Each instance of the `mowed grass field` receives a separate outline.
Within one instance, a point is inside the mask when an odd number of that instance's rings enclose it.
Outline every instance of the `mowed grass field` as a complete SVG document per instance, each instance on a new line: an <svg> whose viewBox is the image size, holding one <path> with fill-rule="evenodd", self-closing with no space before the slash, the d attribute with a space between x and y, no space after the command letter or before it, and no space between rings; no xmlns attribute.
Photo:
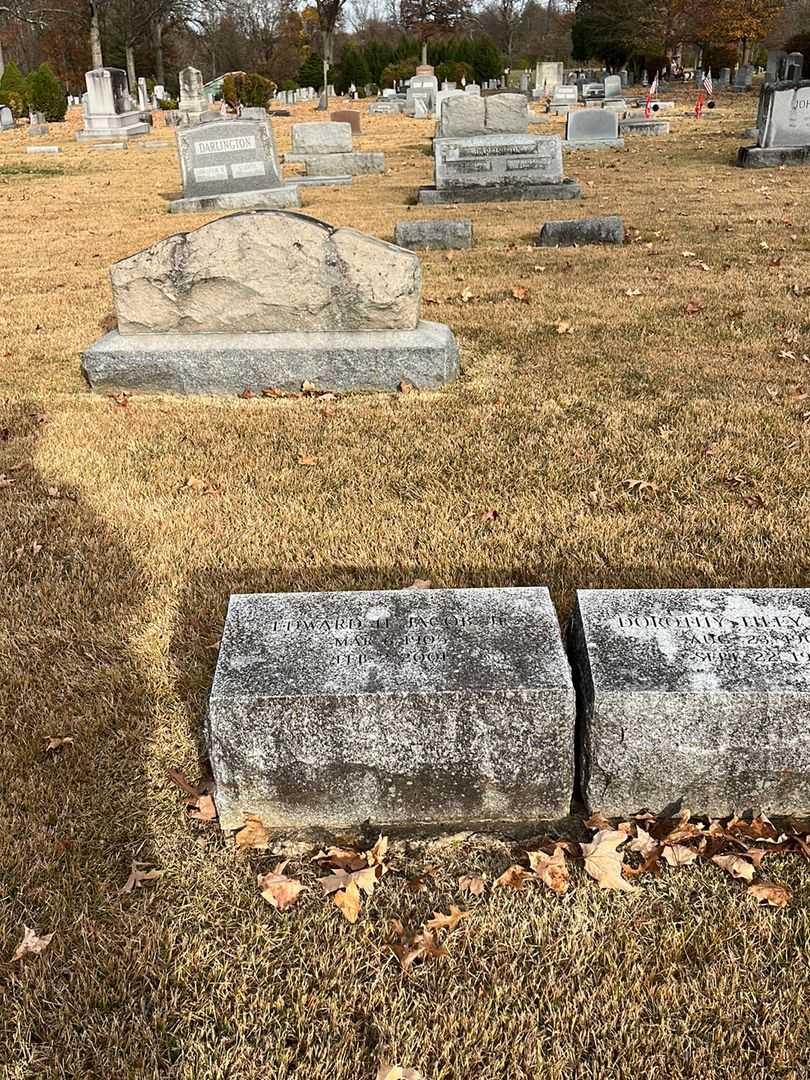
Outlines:
<svg viewBox="0 0 810 1080"><path fill-rule="evenodd" d="M431 176L430 122L366 115L358 148L385 150L387 174L304 192L305 213L389 239L402 217L470 217L477 242L470 252L424 254L423 317L450 324L461 344L462 377L444 391L318 399L191 400L133 397L126 405L89 393L79 373L79 352L111 325L110 263L207 217L167 215L165 197L180 188L175 150L95 152L72 141L80 117L50 128L61 155L25 155L26 129L0 135L0 1073L4 1080L51 1078L373 1080L382 1060L420 1070L429 1080L659 1080L800 1080L807 1075L810 871L795 856L767 860L768 875L794 889L787 909L758 909L738 882L708 865L639 878L638 894L603 892L576 867L564 898L538 888L461 896L459 874L500 875L519 851L507 834L397 844L389 873L353 927L319 894L306 845L289 845L290 868L310 886L294 909L280 915L259 896L255 875L279 861L272 853L244 857L212 827L190 821L167 769L197 776L201 717L230 592L402 587L421 577L438 586L548 584L564 620L577 587L806 586L810 577L810 211L807 169L744 171L732 166L743 130L755 123L756 97L724 95L699 124L687 113L692 99L678 94L668 138L627 138L625 151L566 153L566 173L582 182L581 203L490 204L424 209L407 205ZM472 913L448 938L449 955L402 971L384 943L391 918L413 926L454 902ZM548 250L532 246L545 219L622 213L629 233L624 248ZM54 936L43 955L11 962L25 925ZM121 894L133 858L163 869L161 879L131 894ZM290 120L273 121L280 151L289 147ZM45 753L49 736L74 738L62 753ZM410 892L406 879L431 868L424 891ZM293 120L318 119L310 104L295 108ZM553 118L537 130L562 131Z"/></svg>

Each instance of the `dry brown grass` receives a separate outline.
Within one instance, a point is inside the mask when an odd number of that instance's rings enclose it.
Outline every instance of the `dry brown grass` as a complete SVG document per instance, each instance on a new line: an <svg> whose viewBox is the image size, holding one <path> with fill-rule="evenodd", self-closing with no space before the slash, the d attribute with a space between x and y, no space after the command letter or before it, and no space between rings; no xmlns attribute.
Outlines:
<svg viewBox="0 0 810 1080"><path fill-rule="evenodd" d="M367 1078L382 1057L421 1067L432 1080L499 1078L798 1080L806 1073L808 873L793 859L772 868L797 894L787 911L759 911L717 869L686 870L646 883L640 899L604 894L580 880L570 896L495 894L473 902L474 915L452 939L450 959L402 975L382 947L385 922L396 915L411 923L458 898L453 877L461 868L500 872L512 856L502 843L473 838L411 858L447 871L427 892L413 896L391 875L355 929L313 893L290 915L277 916L257 895L251 866L189 824L164 775L170 765L194 771L201 704L210 681L227 596L231 591L399 587L420 576L442 586L548 583L564 617L576 586L808 584L808 466L810 366L810 235L805 171L747 172L731 167L741 130L753 122L755 99L727 97L699 126L679 112L668 140L628 140L626 152L568 154L567 172L583 182L583 204L483 205L448 212L475 222L474 251L425 255L425 317L450 323L462 344L463 376L444 392L343 399L327 417L318 401L135 399L125 408L85 391L77 356L110 319L109 264L203 217L168 218L162 195L179 187L174 151L94 153L54 125L61 156L26 157L22 132L0 137L0 411L0 470L15 481L0 490L0 777L4 827L0 839L0 1074L5 1078ZM424 122L369 116L359 146L386 149L389 174L305 194L306 212L388 238L400 217L448 215L404 206L431 170ZM623 212L634 241L621 250L538 251L529 245L547 217ZM150 892L119 896L132 857L153 858L167 874ZM56 935L46 955L22 966L8 963L24 923ZM45 736L71 734L76 746L52 760L42 753ZM627 478L655 483L653 496L641 500L624 490ZM189 475L204 478L217 493L198 497L182 489ZM15 175L18 165L59 170L58 175ZM288 144L288 121L276 122L281 150ZM528 288L529 304L511 298L516 285ZM302 450L318 458L311 468L297 465ZM684 314L694 296L705 310Z"/></svg>

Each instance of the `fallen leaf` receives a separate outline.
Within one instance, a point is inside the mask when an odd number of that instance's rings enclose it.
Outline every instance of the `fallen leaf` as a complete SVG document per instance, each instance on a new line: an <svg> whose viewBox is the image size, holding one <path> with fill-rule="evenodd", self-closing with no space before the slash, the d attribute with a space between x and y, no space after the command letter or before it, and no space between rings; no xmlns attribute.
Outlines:
<svg viewBox="0 0 810 1080"><path fill-rule="evenodd" d="M567 891L569 883L569 873L564 856L564 848L560 845L555 845L554 852L550 855L540 850L527 852L531 869L542 882L558 895L562 895Z"/></svg>
<svg viewBox="0 0 810 1080"><path fill-rule="evenodd" d="M174 769L170 769L167 773L167 778L177 785L184 793L196 799L201 794L200 790L189 782L182 771Z"/></svg>
<svg viewBox="0 0 810 1080"><path fill-rule="evenodd" d="M39 955L46 949L54 936L54 933L38 936L32 928L24 925L23 930L24 930L23 939L16 949L12 958L12 962L16 962L28 955Z"/></svg>
<svg viewBox="0 0 810 1080"><path fill-rule="evenodd" d="M474 895L482 895L485 891L486 885L484 880L480 877L476 875L465 875L459 878L458 883L459 890L463 893L468 892Z"/></svg>
<svg viewBox="0 0 810 1080"><path fill-rule="evenodd" d="M627 845L627 850L641 854L644 858L658 851L659 847L658 841L656 840L639 825L636 825L637 836Z"/></svg>
<svg viewBox="0 0 810 1080"><path fill-rule="evenodd" d="M470 912L465 910L460 909L455 905L451 904L449 915L438 911L433 912L433 918L426 922L427 929L433 930L446 929L450 931L454 930L462 920L469 917Z"/></svg>
<svg viewBox="0 0 810 1080"><path fill-rule="evenodd" d="M690 316L698 314L705 310L705 305L702 301L695 299L688 301L685 310L686 314Z"/></svg>
<svg viewBox="0 0 810 1080"><path fill-rule="evenodd" d="M315 465L317 460L315 456L303 453L300 453L298 459L298 465L309 466Z"/></svg>
<svg viewBox="0 0 810 1080"><path fill-rule="evenodd" d="M759 883L749 885L746 891L748 895L752 896L758 903L780 908L785 908L792 898L792 892L788 886L772 883Z"/></svg>
<svg viewBox="0 0 810 1080"><path fill-rule="evenodd" d="M468 303L472 299L474 294L472 292L469 288L465 288L461 295L461 299L463 303Z"/></svg>
<svg viewBox="0 0 810 1080"><path fill-rule="evenodd" d="M131 893L135 890L143 887L146 883L154 881L160 878L164 872L163 870L154 869L150 863L146 862L141 862L133 860L131 864L131 868L129 876L125 884L120 891L123 895Z"/></svg>
<svg viewBox="0 0 810 1080"><path fill-rule="evenodd" d="M206 480L193 476L188 476L182 488L189 491L194 494L201 495L206 495L215 494L215 489L209 485Z"/></svg>
<svg viewBox="0 0 810 1080"><path fill-rule="evenodd" d="M131 394L128 392L120 392L122 393L110 395L111 399L116 406L123 407L127 407L131 399Z"/></svg>
<svg viewBox="0 0 810 1080"><path fill-rule="evenodd" d="M188 803L189 816L194 819L205 823L209 823L218 817L215 802L210 794L204 793L199 796L195 803Z"/></svg>
<svg viewBox="0 0 810 1080"><path fill-rule="evenodd" d="M350 923L356 923L359 917L361 906L360 894L358 886L354 881L350 881L345 889L334 894L334 902L345 918Z"/></svg>
<svg viewBox="0 0 810 1080"><path fill-rule="evenodd" d="M406 394L410 393L414 390L414 386L409 382L404 380L399 383L398 389L401 393Z"/></svg>
<svg viewBox="0 0 810 1080"><path fill-rule="evenodd" d="M389 844L388 837L384 836L380 834L373 847L366 852L367 861L369 866L382 866Z"/></svg>
<svg viewBox="0 0 810 1080"><path fill-rule="evenodd" d="M390 1065L382 1061L378 1070L376 1080L424 1080L423 1074L419 1070L397 1065Z"/></svg>
<svg viewBox="0 0 810 1080"><path fill-rule="evenodd" d="M480 520L483 522L493 522L499 519L499 512L495 509L489 509L482 514Z"/></svg>
<svg viewBox="0 0 810 1080"><path fill-rule="evenodd" d="M698 859L698 853L696 850L677 843L673 844L668 843L663 847L662 856L669 866L675 867L688 865L694 862Z"/></svg>
<svg viewBox="0 0 810 1080"><path fill-rule="evenodd" d="M554 324L557 335L572 334L573 332L572 324L567 321L560 321Z"/></svg>
<svg viewBox="0 0 810 1080"><path fill-rule="evenodd" d="M496 879L493 884L493 888L502 887L508 887L518 891L525 891L525 880L531 876L529 872L519 865L516 864L511 866Z"/></svg>
<svg viewBox="0 0 810 1080"><path fill-rule="evenodd" d="M9 487L15 483L15 479L12 478L3 473L0 473L0 488Z"/></svg>
<svg viewBox="0 0 810 1080"><path fill-rule="evenodd" d="M518 301L528 303L529 301L528 292L526 288L518 286L512 289L512 297Z"/></svg>
<svg viewBox="0 0 810 1080"><path fill-rule="evenodd" d="M745 880L751 882L755 875L755 870L753 865L740 856L735 854L727 854L725 855L716 855L712 856L712 861L723 869L734 878Z"/></svg>
<svg viewBox="0 0 810 1080"><path fill-rule="evenodd" d="M583 854L586 872L604 889L612 889L629 892L638 890L622 876L623 854L616 849L628 840L628 833L623 830L604 829L599 831L590 843L581 843L580 847Z"/></svg>
<svg viewBox="0 0 810 1080"><path fill-rule="evenodd" d="M413 583L409 586L407 586L407 589L430 589L432 586L432 582L427 579L415 579Z"/></svg>
<svg viewBox="0 0 810 1080"><path fill-rule="evenodd" d="M247 386L238 396L243 399L250 399L256 396L254 392Z"/></svg>
<svg viewBox="0 0 810 1080"><path fill-rule="evenodd" d="M46 741L45 752L49 752L54 753L65 749L74 745L74 738L70 736L60 737L48 736Z"/></svg>
<svg viewBox="0 0 810 1080"><path fill-rule="evenodd" d="M600 812L596 811L587 820L583 821L586 828L599 830L612 828L611 822Z"/></svg>
<svg viewBox="0 0 810 1080"><path fill-rule="evenodd" d="M623 483L628 493L637 495L642 497L648 494L653 495L657 493L658 489L654 483L638 479L625 479Z"/></svg>
<svg viewBox="0 0 810 1080"><path fill-rule="evenodd" d="M257 875L257 883L262 896L269 903L280 912L287 910L296 903L303 888L303 884L300 880L288 877L284 872L287 862L278 863L272 872Z"/></svg>
<svg viewBox="0 0 810 1080"><path fill-rule="evenodd" d="M294 395L288 395L287 392L282 389L274 387L267 387L262 389L261 393L262 397L275 398L282 398Z"/></svg>
<svg viewBox="0 0 810 1080"><path fill-rule="evenodd" d="M309 381L304 380L302 383L301 388L302 393L306 396L317 394L317 388L315 384Z"/></svg>
<svg viewBox="0 0 810 1080"><path fill-rule="evenodd" d="M270 835L265 825L257 815L245 814L245 825L235 833L234 840L237 847L242 850L257 849L267 849L270 844Z"/></svg>
<svg viewBox="0 0 810 1080"><path fill-rule="evenodd" d="M399 920L393 920L391 925L395 938L388 946L399 961L402 969L406 970L415 960L428 956L436 958L447 955L447 949L439 942L437 931L422 927L414 933L408 932Z"/></svg>
<svg viewBox="0 0 810 1080"><path fill-rule="evenodd" d="M330 863L334 867L351 870L360 870L368 865L366 855L351 849L331 847L325 852L321 852L314 857L314 861Z"/></svg>

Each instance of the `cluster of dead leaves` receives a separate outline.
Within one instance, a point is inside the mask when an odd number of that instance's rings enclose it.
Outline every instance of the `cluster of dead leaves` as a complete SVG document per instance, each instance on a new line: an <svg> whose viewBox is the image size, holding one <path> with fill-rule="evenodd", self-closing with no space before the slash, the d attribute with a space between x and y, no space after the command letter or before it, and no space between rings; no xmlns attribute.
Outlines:
<svg viewBox="0 0 810 1080"><path fill-rule="evenodd" d="M187 815L192 819L206 824L215 821L217 817L217 811L213 796L213 782L211 776L203 775L192 785L181 770L172 769L167 772L167 777L178 787L185 797Z"/></svg>
<svg viewBox="0 0 810 1080"><path fill-rule="evenodd" d="M469 917L470 912L451 904L449 913L445 914L435 910L432 917L415 930L408 930L400 920L391 920L391 936L388 942L388 948L398 959L402 970L407 970L417 959L432 958L440 958L448 955L448 951L441 937L441 932L445 931L449 934L457 928L461 921Z"/></svg>
<svg viewBox="0 0 810 1080"><path fill-rule="evenodd" d="M692 820L688 808L677 819L658 819L652 814L640 815L631 822L622 822L615 828L600 815L596 815L585 824L597 830L591 842L580 844L586 872L603 888L630 892L638 890L632 881L647 873L661 874L663 865L673 868L681 868L701 861L714 863L734 878L749 882L748 893L759 902L778 907L786 907L792 896L787 886L765 880L753 885L753 880L769 853L798 851L810 859L810 842L797 834L778 833L772 822L765 815L754 818L749 822L735 815L727 821L712 818L707 824ZM638 855L635 865L625 861L625 854Z"/></svg>
<svg viewBox="0 0 810 1080"><path fill-rule="evenodd" d="M359 853L347 848L331 847L325 852L319 852L314 860L329 869L330 873L318 879L325 895L332 896L333 901L348 922L355 923L359 917L362 904L361 894L371 897L376 886L389 868L385 861L388 848L388 839L381 834L371 849Z"/></svg>

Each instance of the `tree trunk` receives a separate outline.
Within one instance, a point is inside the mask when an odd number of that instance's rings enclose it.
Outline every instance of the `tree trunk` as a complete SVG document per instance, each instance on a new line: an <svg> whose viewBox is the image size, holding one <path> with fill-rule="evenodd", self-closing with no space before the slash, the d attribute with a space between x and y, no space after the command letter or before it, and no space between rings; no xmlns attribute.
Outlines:
<svg viewBox="0 0 810 1080"><path fill-rule="evenodd" d="M92 65L94 69L103 67L103 61L98 9L94 0L91 0L89 9L90 13L90 45Z"/></svg>
<svg viewBox="0 0 810 1080"><path fill-rule="evenodd" d="M323 111L328 111L329 104L328 83L328 76L329 62L325 54L323 61L323 76L323 86L322 91L323 95L318 107L323 106ZM324 51L326 54L326 47Z"/></svg>
<svg viewBox="0 0 810 1080"><path fill-rule="evenodd" d="M155 69L155 80L158 85L165 86L165 71L164 56L162 40L162 24L159 18L155 22L153 30L154 37Z"/></svg>
<svg viewBox="0 0 810 1080"><path fill-rule="evenodd" d="M427 52L427 42L425 39L422 43L421 52L421 65L425 67L428 63Z"/></svg>
<svg viewBox="0 0 810 1080"><path fill-rule="evenodd" d="M2 39L0 36L0 78L2 78L5 69L5 65L3 49Z"/></svg>
<svg viewBox="0 0 810 1080"><path fill-rule="evenodd" d="M137 95L137 80L135 66L134 49L132 44L127 44L125 48L127 73L130 95L134 97Z"/></svg>

